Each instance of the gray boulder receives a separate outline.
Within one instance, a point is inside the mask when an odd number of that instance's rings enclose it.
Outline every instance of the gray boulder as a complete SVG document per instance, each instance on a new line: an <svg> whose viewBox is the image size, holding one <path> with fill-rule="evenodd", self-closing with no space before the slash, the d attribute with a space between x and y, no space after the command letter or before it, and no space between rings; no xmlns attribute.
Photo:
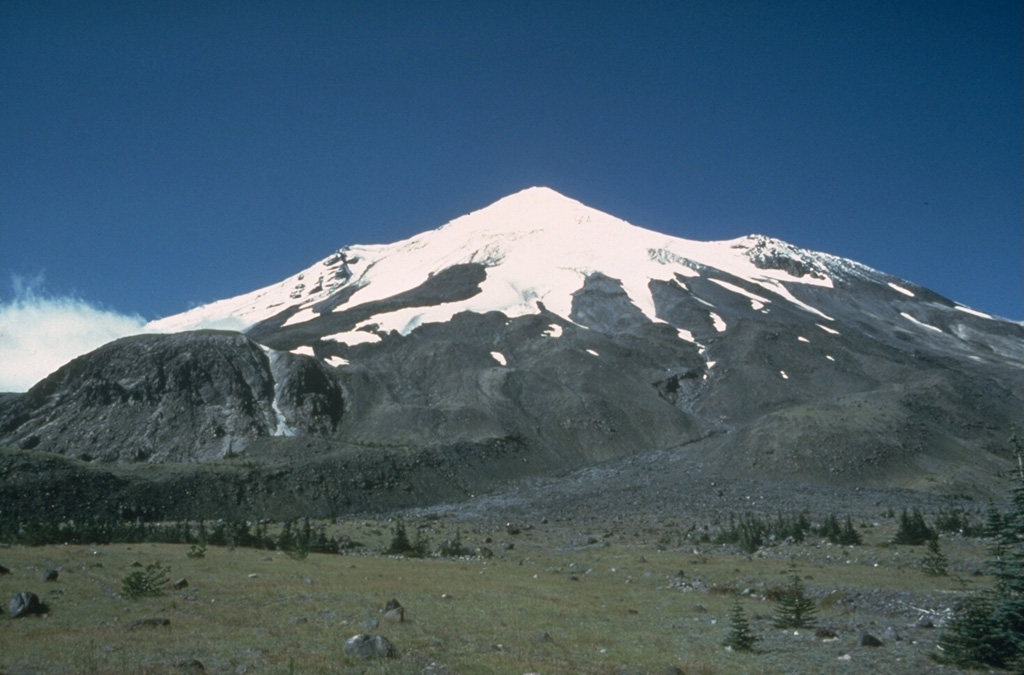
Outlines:
<svg viewBox="0 0 1024 675"><path fill-rule="evenodd" d="M40 582L52 582L57 580L59 576L58 570L50 568L52 569L46 569L40 576Z"/></svg>
<svg viewBox="0 0 1024 675"><path fill-rule="evenodd" d="M397 656L397 652L391 643L384 637L380 635L358 634L348 639L343 647L346 654L360 658L393 658Z"/></svg>
<svg viewBox="0 0 1024 675"><path fill-rule="evenodd" d="M863 632L860 638L860 646L867 647L881 647L883 644L883 642L873 635L867 632Z"/></svg>
<svg viewBox="0 0 1024 675"><path fill-rule="evenodd" d="M19 618L36 614L42 614L45 610L37 595L31 592L24 591L15 594L9 601L7 610L10 618Z"/></svg>

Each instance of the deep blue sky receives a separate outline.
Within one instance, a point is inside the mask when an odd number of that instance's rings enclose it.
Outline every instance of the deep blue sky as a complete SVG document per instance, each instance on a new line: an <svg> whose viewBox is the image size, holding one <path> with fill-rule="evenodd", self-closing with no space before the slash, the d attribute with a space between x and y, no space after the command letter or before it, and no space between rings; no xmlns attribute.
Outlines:
<svg viewBox="0 0 1024 675"><path fill-rule="evenodd" d="M429 229L530 185L544 185L638 225L693 239L724 239L757 232L867 263L986 312L1022 319L1022 3L1018 0L967 2L676 1L672 2L145 2L5 0L0 4L0 301L12 298L16 280L35 279L45 292L152 319L278 281L346 244L389 242Z"/></svg>

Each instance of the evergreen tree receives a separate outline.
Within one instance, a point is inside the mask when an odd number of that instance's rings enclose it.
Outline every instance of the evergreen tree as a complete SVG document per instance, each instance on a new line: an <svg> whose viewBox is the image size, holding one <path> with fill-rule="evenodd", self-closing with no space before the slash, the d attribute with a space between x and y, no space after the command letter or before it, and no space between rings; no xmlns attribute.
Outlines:
<svg viewBox="0 0 1024 675"><path fill-rule="evenodd" d="M752 651L754 644L760 639L752 632L738 595L734 600L734 604L730 614L730 632L723 644L737 651Z"/></svg>
<svg viewBox="0 0 1024 675"><path fill-rule="evenodd" d="M804 586L794 568L790 576L790 584L781 594L774 608L775 616L774 626L778 628L806 628L813 627L816 610L813 599L806 597Z"/></svg>
<svg viewBox="0 0 1024 675"><path fill-rule="evenodd" d="M408 536L404 522L401 518L396 520L391 541L388 547L385 551L386 554L395 555L403 555L413 550L413 546Z"/></svg>
<svg viewBox="0 0 1024 675"><path fill-rule="evenodd" d="M862 545L862 540L861 536L854 527L851 517L848 515L845 520L844 524L839 534L837 543L846 546Z"/></svg>
<svg viewBox="0 0 1024 675"><path fill-rule="evenodd" d="M1015 431L1010 441L1017 463L1014 472L1014 484L1009 511L999 519L988 517L989 524L999 522L992 551L996 583L991 591L972 595L958 608L938 641L944 651L946 660L964 667L996 667L1000 668L1024 665L1024 445Z"/></svg>
<svg viewBox="0 0 1024 675"><path fill-rule="evenodd" d="M938 539L933 539L928 541L926 555L922 558L921 565L926 574L933 576L945 576L947 573L948 559L941 550Z"/></svg>
<svg viewBox="0 0 1024 675"><path fill-rule="evenodd" d="M823 521L821 525L818 529L818 534L832 543L837 543L841 534L841 530L836 513L830 513Z"/></svg>
<svg viewBox="0 0 1024 675"><path fill-rule="evenodd" d="M920 545L937 537L936 532L927 525L921 513L915 508L910 514L904 509L901 515L899 527L894 539L894 544L913 545Z"/></svg>

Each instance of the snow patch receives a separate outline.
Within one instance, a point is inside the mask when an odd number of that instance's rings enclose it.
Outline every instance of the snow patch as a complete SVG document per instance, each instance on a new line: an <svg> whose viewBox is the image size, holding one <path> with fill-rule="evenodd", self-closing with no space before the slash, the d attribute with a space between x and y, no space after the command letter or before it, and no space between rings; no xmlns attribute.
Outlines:
<svg viewBox="0 0 1024 675"><path fill-rule="evenodd" d="M713 312L709 313L715 328L719 332L724 332L727 328L727 324L720 316Z"/></svg>
<svg viewBox="0 0 1024 675"><path fill-rule="evenodd" d="M894 290L909 297L916 297L913 292L894 283L888 281L888 286Z"/></svg>
<svg viewBox="0 0 1024 675"><path fill-rule="evenodd" d="M807 343L811 342L808 339L802 336L799 336L798 339L799 342Z"/></svg>
<svg viewBox="0 0 1024 675"><path fill-rule="evenodd" d="M693 335L691 331L684 329L677 329L679 337L684 341L696 344L696 340Z"/></svg>
<svg viewBox="0 0 1024 675"><path fill-rule="evenodd" d="M334 355L329 357L324 360L327 364L335 368L349 364L348 360L342 357Z"/></svg>
<svg viewBox="0 0 1024 675"><path fill-rule="evenodd" d="M492 358L502 366L507 366L507 361L505 357L502 353L493 350L490 354Z"/></svg>
<svg viewBox="0 0 1024 675"><path fill-rule="evenodd" d="M826 359L831 360L829 361L835 362L835 358L830 355L826 355Z"/></svg>
<svg viewBox="0 0 1024 675"><path fill-rule="evenodd" d="M291 350L291 353L298 355L315 356L314 349L310 346L300 346L296 348Z"/></svg>
<svg viewBox="0 0 1024 675"><path fill-rule="evenodd" d="M297 312L286 320L282 325L282 327L287 327L289 326L307 322L318 317L318 316L310 307Z"/></svg>
<svg viewBox="0 0 1024 675"><path fill-rule="evenodd" d="M989 319L994 318L990 315L961 305L955 305L955 309L962 312L982 318Z"/></svg>
<svg viewBox="0 0 1024 675"><path fill-rule="evenodd" d="M595 351L591 349L587 349L586 352L596 357L599 356L598 352Z"/></svg>
<svg viewBox="0 0 1024 675"><path fill-rule="evenodd" d="M840 335L839 331L833 329L827 326L820 324L816 324L820 329L830 334L836 335Z"/></svg>
<svg viewBox="0 0 1024 675"><path fill-rule="evenodd" d="M782 378L788 380L789 378L785 371L781 370L779 371Z"/></svg>
<svg viewBox="0 0 1024 675"><path fill-rule="evenodd" d="M542 336L546 337L557 338L561 336L563 332L562 326L557 324L551 324L545 331Z"/></svg>
<svg viewBox="0 0 1024 675"><path fill-rule="evenodd" d="M322 340L328 340L337 342L352 346L360 344L373 343L381 342L381 337L375 333L359 330L342 332L322 337Z"/></svg>
<svg viewBox="0 0 1024 675"><path fill-rule="evenodd" d="M834 319L815 308L799 300L789 292L789 290L779 282L774 280L764 280L764 283L759 283L762 287L775 293L806 311L819 316L829 321L833 321ZM831 280L828 286L832 288Z"/></svg>
<svg viewBox="0 0 1024 675"><path fill-rule="evenodd" d="M917 325L937 332L942 333L943 331L939 328L922 322L905 312L901 312L900 315L904 318Z"/></svg>
<svg viewBox="0 0 1024 675"><path fill-rule="evenodd" d="M726 289L750 299L755 306L754 309L759 309L766 304L771 302L769 299L759 296L731 283L719 279L709 278L710 281Z"/></svg>

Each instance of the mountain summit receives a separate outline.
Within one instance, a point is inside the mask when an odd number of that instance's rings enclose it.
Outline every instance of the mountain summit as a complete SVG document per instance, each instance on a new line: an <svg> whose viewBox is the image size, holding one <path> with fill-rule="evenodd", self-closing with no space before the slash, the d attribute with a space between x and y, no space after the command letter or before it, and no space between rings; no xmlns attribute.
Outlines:
<svg viewBox="0 0 1024 675"><path fill-rule="evenodd" d="M153 322L147 328L161 333L115 342L60 369L24 395L0 398L0 445L86 460L96 466L225 460L222 488L211 488L210 513L226 507L216 491L230 489L233 509L272 509L272 499L231 472L237 458L284 469L285 482L312 480L315 510L326 512L385 504L423 504L492 488L518 476L538 476L666 450L697 458L710 472L787 481L897 486L983 493L1005 458L1004 441L1024 410L1024 328L977 312L920 287L849 260L757 235L719 242L689 241L637 227L545 188L530 188L420 235L388 245L349 245L278 284Z"/></svg>

